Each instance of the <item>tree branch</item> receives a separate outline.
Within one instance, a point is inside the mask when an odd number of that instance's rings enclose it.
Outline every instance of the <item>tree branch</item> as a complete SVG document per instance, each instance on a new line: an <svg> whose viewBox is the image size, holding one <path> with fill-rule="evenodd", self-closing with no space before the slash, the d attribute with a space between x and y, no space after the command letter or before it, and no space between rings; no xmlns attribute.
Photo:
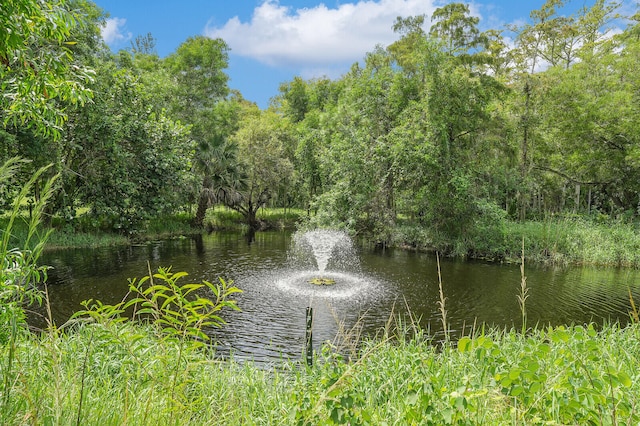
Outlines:
<svg viewBox="0 0 640 426"><path fill-rule="evenodd" d="M574 178L563 172L544 166L533 166L533 168L538 170L550 172L562 177L573 183L584 185L607 185L611 183L611 181L584 181Z"/></svg>

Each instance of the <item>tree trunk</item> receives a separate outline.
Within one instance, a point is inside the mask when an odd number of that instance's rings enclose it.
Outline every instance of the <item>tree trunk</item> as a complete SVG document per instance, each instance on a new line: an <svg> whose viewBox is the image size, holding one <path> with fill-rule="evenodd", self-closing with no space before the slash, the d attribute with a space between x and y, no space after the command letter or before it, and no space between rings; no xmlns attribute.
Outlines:
<svg viewBox="0 0 640 426"><path fill-rule="evenodd" d="M245 213L245 219L248 226L251 231L258 231L261 227L259 222L257 219L257 211L259 210L260 204L254 206L253 203L249 202L248 207Z"/></svg>
<svg viewBox="0 0 640 426"><path fill-rule="evenodd" d="M530 108L531 88L528 81L527 81L524 88L525 100L525 110L523 120L523 135L521 147L521 186L518 191L519 199L518 213L520 222L523 222L526 218L526 213L528 198L527 182L528 168L528 153L530 117Z"/></svg>
<svg viewBox="0 0 640 426"><path fill-rule="evenodd" d="M201 193L200 198L199 196L198 206L196 214L194 218L193 225L195 227L202 228L203 224L205 218L206 212L209 206L209 198Z"/></svg>

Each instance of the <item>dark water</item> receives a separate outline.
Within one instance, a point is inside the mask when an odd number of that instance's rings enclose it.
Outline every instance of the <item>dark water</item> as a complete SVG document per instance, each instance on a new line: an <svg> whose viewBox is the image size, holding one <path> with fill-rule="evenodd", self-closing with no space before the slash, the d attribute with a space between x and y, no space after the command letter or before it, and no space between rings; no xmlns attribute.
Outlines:
<svg viewBox="0 0 640 426"><path fill-rule="evenodd" d="M242 311L224 315L228 322L224 328L212 331L221 353L233 353L236 358L275 361L282 358L300 358L304 346L305 307L314 307L314 346L335 338L339 331L360 331L369 336L384 326L392 315L404 315L409 309L432 334L441 335L437 266L434 255L400 250L377 251L368 247L358 247L344 259L335 252L323 276L336 280L334 286L315 286L307 282L318 274L312 258L291 249L292 234L280 232L257 233L254 243L249 244L242 235L234 233L216 233L199 238L187 238L156 242L124 248L70 250L46 254L41 261L51 267L48 288L53 318L59 326L81 307L81 301L92 298L107 303L118 303L128 291L128 278L145 276L148 269L171 266L173 271L187 271L189 282L214 281L219 277L229 280L245 291L236 297ZM527 265L526 272L529 295L527 302L528 324L553 325L613 321L628 322L630 307L628 291L632 291L636 302L640 303L640 273L634 270L589 268L549 269ZM454 333L481 323L503 327L521 327L521 316L517 298L520 288L520 265L502 265L459 261L441 260L442 277L450 327ZM44 322L34 317L31 322L37 326Z"/></svg>

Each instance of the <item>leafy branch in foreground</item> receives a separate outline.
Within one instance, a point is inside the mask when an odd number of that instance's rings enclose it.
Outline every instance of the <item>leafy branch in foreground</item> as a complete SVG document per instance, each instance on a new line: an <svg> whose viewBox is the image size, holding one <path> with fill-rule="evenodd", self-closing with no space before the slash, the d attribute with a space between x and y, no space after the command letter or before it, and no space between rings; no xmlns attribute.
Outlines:
<svg viewBox="0 0 640 426"><path fill-rule="evenodd" d="M219 315L224 308L239 310L235 300L231 300L229 296L242 291L220 277L217 283L208 282L180 284L179 280L188 275L186 272L171 272L171 268L159 268L157 273L148 275L140 279L130 279L129 290L134 297L114 305L107 305L91 300L83 302L86 310L78 312L75 316L88 316L99 322L121 322L126 321L122 314L133 308L132 318L137 318L149 322L158 328L166 340L190 340L199 347L211 338L202 330L207 327L221 327L226 321ZM203 294L213 295L208 298Z"/></svg>
<svg viewBox="0 0 640 426"><path fill-rule="evenodd" d="M131 298L114 305L105 305L98 301L86 301L82 304L88 309L77 313L74 317L86 315L100 323L107 325L126 322L124 315L132 309L132 318L151 324L160 336L160 340L177 348L177 361L167 365L167 371L171 371L171 377L167 393L174 404L168 424L174 424L174 415L182 410L188 402L179 400L188 381L184 381L185 374L181 374L182 368L188 369L187 355L202 347L211 338L202 330L206 327L219 327L226 323L220 315L221 310L225 308L239 310L235 300L231 300L229 296L242 291L219 277L219 283L210 282L179 284L180 279L188 275L186 272L171 273L171 268L159 268L157 273L152 274L149 266L149 274L139 280L133 278L128 282ZM82 415L78 408L78 419Z"/></svg>

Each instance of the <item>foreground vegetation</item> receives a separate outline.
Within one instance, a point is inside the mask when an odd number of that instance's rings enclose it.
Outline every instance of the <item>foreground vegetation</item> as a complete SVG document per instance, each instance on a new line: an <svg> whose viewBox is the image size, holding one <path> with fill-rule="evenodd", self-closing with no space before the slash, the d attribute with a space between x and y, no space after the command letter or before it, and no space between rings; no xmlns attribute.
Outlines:
<svg viewBox="0 0 640 426"><path fill-rule="evenodd" d="M591 326L548 328L524 334L496 330L460 339L457 345L435 346L423 332L395 335L364 343L357 361L347 362L326 346L312 367L289 363L270 368L216 359L215 352L207 348L181 350L180 343L159 339L151 328L127 324L80 324L60 330L51 330L40 335L23 333L14 343L1 345L2 424L221 424L490 424L636 424L640 419L640 326L636 324L622 329L612 324L598 332Z"/></svg>

